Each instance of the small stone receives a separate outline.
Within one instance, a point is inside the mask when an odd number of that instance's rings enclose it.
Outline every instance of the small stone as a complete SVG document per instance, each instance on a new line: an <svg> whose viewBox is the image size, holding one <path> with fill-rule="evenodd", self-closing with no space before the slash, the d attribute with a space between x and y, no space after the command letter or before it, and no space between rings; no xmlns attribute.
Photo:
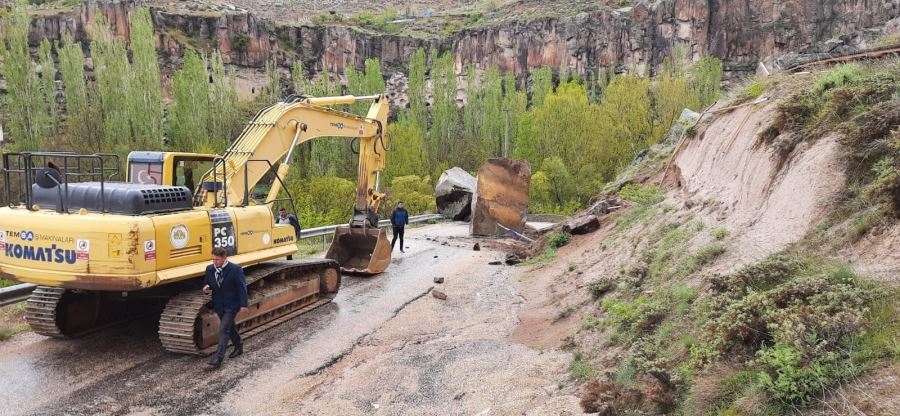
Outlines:
<svg viewBox="0 0 900 416"><path fill-rule="evenodd" d="M434 258L438 258L438 256L436 255L434 256L432 257Z"/></svg>
<svg viewBox="0 0 900 416"><path fill-rule="evenodd" d="M521 263L521 259L517 256L514 254L507 254L506 258L505 259L505 263L508 265L513 265Z"/></svg>
<svg viewBox="0 0 900 416"><path fill-rule="evenodd" d="M492 261L487 264L491 265L502 265L502 262L498 260L494 261Z"/></svg>
<svg viewBox="0 0 900 416"><path fill-rule="evenodd" d="M480 251L481 249L480 244L476 242L473 247L473 251Z"/></svg>
<svg viewBox="0 0 900 416"><path fill-rule="evenodd" d="M436 283L440 284L444 283L445 279L444 277L434 277L434 283Z"/></svg>
<svg viewBox="0 0 900 416"><path fill-rule="evenodd" d="M447 295L443 292L438 290L432 290L432 295L436 298L443 300L445 300L447 299Z"/></svg>

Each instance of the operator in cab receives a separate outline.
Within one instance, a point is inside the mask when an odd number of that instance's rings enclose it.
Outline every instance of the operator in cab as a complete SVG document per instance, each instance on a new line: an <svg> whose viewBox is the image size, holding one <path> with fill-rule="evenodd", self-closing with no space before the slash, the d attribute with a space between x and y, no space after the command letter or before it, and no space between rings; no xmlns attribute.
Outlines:
<svg viewBox="0 0 900 416"><path fill-rule="evenodd" d="M293 214L289 214L284 207L280 207L278 215L275 222L278 224L290 225L294 228L295 232L296 240L299 241L301 233L301 226L297 217Z"/></svg>

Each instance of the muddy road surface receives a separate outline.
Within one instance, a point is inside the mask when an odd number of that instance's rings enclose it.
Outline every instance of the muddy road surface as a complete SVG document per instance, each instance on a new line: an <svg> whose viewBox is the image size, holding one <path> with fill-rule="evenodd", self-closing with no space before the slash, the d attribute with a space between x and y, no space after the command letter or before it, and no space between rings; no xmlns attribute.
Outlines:
<svg viewBox="0 0 900 416"><path fill-rule="evenodd" d="M525 302L515 289L523 268L487 265L504 254L488 250L472 251L465 224L437 224L407 231L407 253L396 252L390 270L377 277L346 276L335 301L246 340L244 356L225 360L220 369L209 369L204 358L167 353L158 344L155 319L138 320L74 340L54 340L27 332L0 344L0 414L267 414L547 414L575 413L577 400L561 392L569 355L560 351L546 351L510 341L508 337L518 324L517 312ZM431 295L432 288L446 292L448 300L440 300ZM445 284L434 284L433 277L445 277Z"/></svg>

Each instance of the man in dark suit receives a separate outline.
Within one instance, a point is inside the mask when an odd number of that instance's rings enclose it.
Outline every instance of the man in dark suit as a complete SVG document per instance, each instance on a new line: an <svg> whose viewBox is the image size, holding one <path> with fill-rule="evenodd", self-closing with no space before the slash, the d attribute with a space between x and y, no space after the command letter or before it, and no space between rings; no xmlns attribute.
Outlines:
<svg viewBox="0 0 900 416"><path fill-rule="evenodd" d="M248 310L248 295L244 272L239 265L227 261L227 251L223 248L214 248L213 253L213 264L207 267L204 282L203 292L207 294L212 293L212 299L213 307L220 319L218 349L210 359L209 364L216 367L223 361L230 337L234 349L228 358L235 358L243 353L243 344L235 324L235 319L237 314Z"/></svg>
<svg viewBox="0 0 900 416"><path fill-rule="evenodd" d="M404 253L404 235L405 227L409 221L409 215L404 206L404 201L399 201L396 207L391 214L391 223L393 227L393 236L391 244L392 246L392 251L399 236L400 244L400 249L401 253Z"/></svg>

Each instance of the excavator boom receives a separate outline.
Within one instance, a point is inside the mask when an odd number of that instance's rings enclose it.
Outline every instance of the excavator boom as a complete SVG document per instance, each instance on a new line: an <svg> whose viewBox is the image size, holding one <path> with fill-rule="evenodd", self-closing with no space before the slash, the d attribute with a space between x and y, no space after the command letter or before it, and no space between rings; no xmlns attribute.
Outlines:
<svg viewBox="0 0 900 416"><path fill-rule="evenodd" d="M321 137L342 137L359 141L359 162L355 201L349 226L337 229L326 257L338 261L343 271L370 275L382 272L389 266L391 253L385 231L378 229L376 213L385 195L379 191L381 173L384 167L388 140L386 129L389 105L386 95L373 96L303 97L274 105L260 112L225 153L216 167L207 174L203 181L215 185L206 187L213 192L203 198L210 207L246 203L253 188L274 166L267 161L281 161L276 170L279 178L285 178L292 164L294 150L302 143ZM364 117L326 107L333 105L346 105L368 100L373 102ZM281 189L281 181L273 182L265 202L271 204L277 199ZM222 187L215 184L222 178Z"/></svg>

